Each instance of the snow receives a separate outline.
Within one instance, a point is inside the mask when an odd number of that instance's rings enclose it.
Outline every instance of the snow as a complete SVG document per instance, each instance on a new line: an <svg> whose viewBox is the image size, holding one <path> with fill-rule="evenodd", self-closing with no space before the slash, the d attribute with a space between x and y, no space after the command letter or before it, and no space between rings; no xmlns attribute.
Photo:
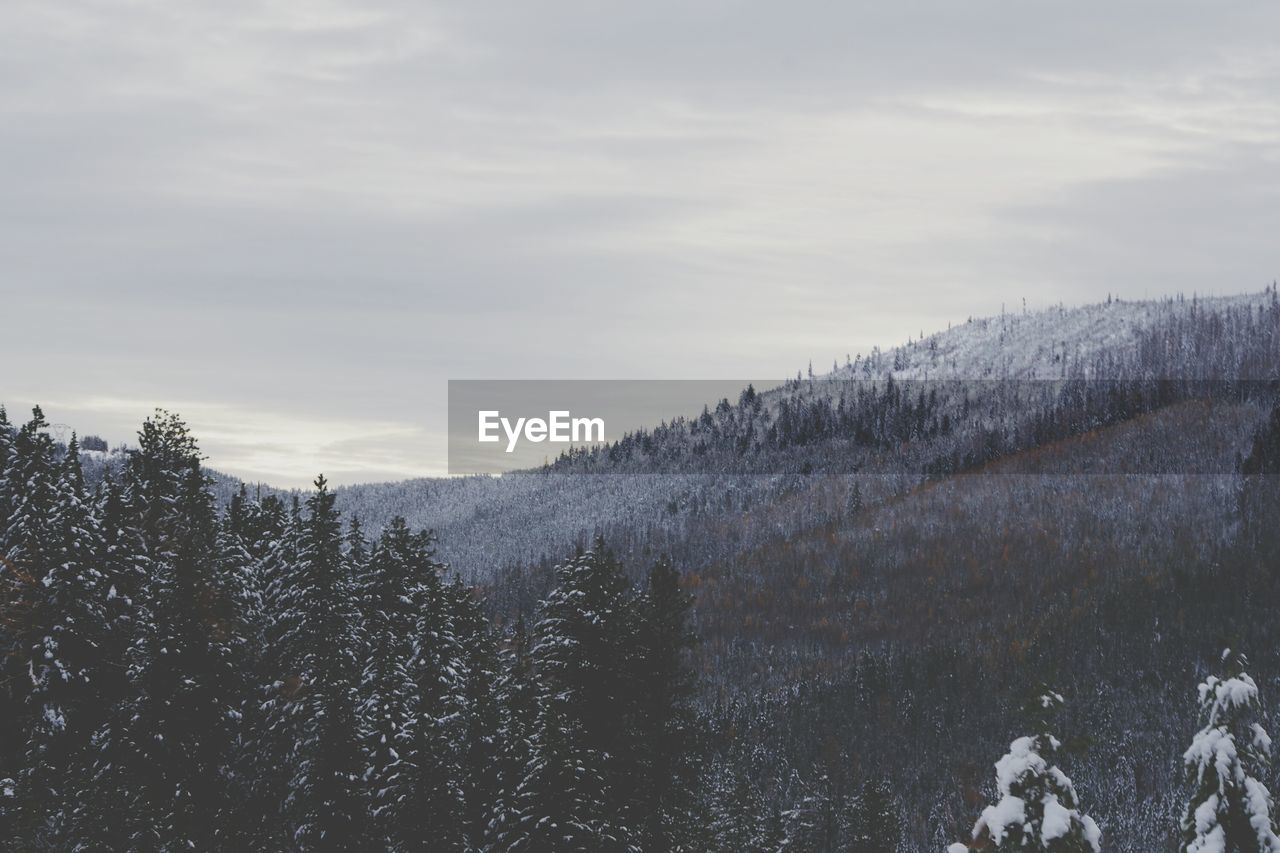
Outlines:
<svg viewBox="0 0 1280 853"><path fill-rule="evenodd" d="M1054 307L1034 312L1009 312L985 318L977 318L877 355L880 361L891 369L872 372L871 378L882 378L886 372L898 379L1059 379L1064 362L1086 363L1101 352L1128 349L1135 344L1140 333L1156 322L1187 314L1191 309L1220 311L1245 306L1256 308L1270 303L1268 293L1254 293L1245 295L1165 301L1115 301L1076 308ZM832 374L835 378L857 378L863 375L866 356L854 365L843 367Z"/></svg>
<svg viewBox="0 0 1280 853"><path fill-rule="evenodd" d="M1060 742L1051 736L1043 736L1043 740L1031 737L1021 737L1012 742L1008 751L995 765L1001 800L984 810L974 832L975 840L985 830L997 846L1012 836L1014 840L1039 837L1041 844L1047 846L1055 840L1071 837L1073 831L1080 833L1095 853L1100 850L1101 833L1095 822L1076 808L1077 798L1069 778L1055 766L1051 766L1039 753L1040 744L1047 744L1056 750Z"/></svg>
<svg viewBox="0 0 1280 853"><path fill-rule="evenodd" d="M1202 785L1211 771L1216 783L1184 820L1184 827L1194 831L1195 836L1186 847L1187 853L1217 853L1226 849L1228 839L1222 822L1226 816L1242 812L1246 815L1260 851L1280 851L1280 839L1272 829L1272 797L1267 787L1251 774L1263 768L1253 766L1260 762L1265 763L1271 752L1271 739L1263 727L1255 722L1245 725L1241 716L1259 707L1258 687L1250 676L1243 672L1236 676L1224 679L1209 675L1197 688L1206 724L1194 737L1191 745L1184 754L1184 762L1193 771L1196 782ZM1229 649L1224 655L1224 661L1229 657Z"/></svg>
<svg viewBox="0 0 1280 853"><path fill-rule="evenodd" d="M1011 827L1024 827L1026 823L1026 804L1021 798L1014 796L1006 796L993 806L989 806L982 812L982 822L986 827L992 838L997 844L1001 843L1009 832Z"/></svg>
<svg viewBox="0 0 1280 853"><path fill-rule="evenodd" d="M1063 806L1055 799L1045 801L1044 815L1041 827L1041 841L1047 846L1052 840L1066 836L1071 831L1073 812Z"/></svg>
<svg viewBox="0 0 1280 853"><path fill-rule="evenodd" d="M1029 774L1043 775L1047 766L1043 758L1035 751L1033 738L1021 736L1010 745L1009 752L998 761L996 765L998 787L1001 792L1007 794L1018 780Z"/></svg>

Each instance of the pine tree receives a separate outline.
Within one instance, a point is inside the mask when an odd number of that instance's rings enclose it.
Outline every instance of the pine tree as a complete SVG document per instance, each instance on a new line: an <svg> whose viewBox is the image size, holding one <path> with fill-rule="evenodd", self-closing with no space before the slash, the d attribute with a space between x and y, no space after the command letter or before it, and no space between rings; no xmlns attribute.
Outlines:
<svg viewBox="0 0 1280 853"><path fill-rule="evenodd" d="M419 733L417 747L420 770L416 777L414 798L418 806L408 830L427 840L429 849L442 849L459 844L463 832L464 812L461 760L465 731L464 664L462 651L443 586L436 583L432 596L419 611L414 633L420 639L413 674L419 697Z"/></svg>
<svg viewBox="0 0 1280 853"><path fill-rule="evenodd" d="M292 846L300 850L357 850L364 832L364 805L360 781L362 764L356 722L360 642L354 578L343 551L339 518L323 475L316 480L316 491L306 502L309 514L302 523L297 562L279 582L280 653L287 672L273 700L272 735L287 746L286 765L290 778L283 806Z"/></svg>
<svg viewBox="0 0 1280 853"><path fill-rule="evenodd" d="M1263 716L1257 685L1246 671L1247 659L1226 649L1221 660L1228 677L1208 676L1198 687L1202 726L1183 758L1195 790L1182 820L1183 839L1180 849L1186 853L1273 853L1280 850L1280 839L1276 833L1272 796L1262 780L1270 776L1271 739L1258 720Z"/></svg>
<svg viewBox="0 0 1280 853"><path fill-rule="evenodd" d="M26 760L29 733L35 723L29 698L34 668L42 666L45 640L48 636L47 590L42 583L58 555L59 545L51 519L56 497L56 473L53 442L45 431L48 425L39 407L33 408L32 419L11 436L1 491L6 497L10 515L0 519L0 644L0 659L5 687L5 709L17 736L4 738L3 758L7 767L0 772L8 781L3 787L6 831L30 838L44 833L42 792L29 789L31 772Z"/></svg>
<svg viewBox="0 0 1280 853"><path fill-rule="evenodd" d="M255 581L262 595L261 619L254 632L258 647L246 711L245 739L241 752L242 773L249 781L248 813L256 826L250 849L286 849L292 842L281 815L290 780L293 743L292 729L282 719L288 701L300 688L300 678L287 663L283 648L287 625L282 617L284 600L288 594L301 549L303 519L296 494L288 507L273 495L265 498L245 514L245 522L253 532L248 545L254 564Z"/></svg>
<svg viewBox="0 0 1280 853"><path fill-rule="evenodd" d="M452 735L459 726L452 699L455 649L445 594L438 575L444 567L434 561L430 536L413 534L398 516L383 532L370 555L361 597L367 641L366 661L362 672L360 718L366 781L376 826L392 849L443 849L460 844L462 797Z"/></svg>
<svg viewBox="0 0 1280 853"><path fill-rule="evenodd" d="M4 545L3 530L11 513L10 489L6 475L7 470L12 461L13 450L16 433L8 417L5 407L0 404L0 546Z"/></svg>
<svg viewBox="0 0 1280 853"><path fill-rule="evenodd" d="M346 554L359 585L363 586L365 582L365 574L368 570L369 552L369 543L363 532L363 527L358 517L353 515L348 526L348 531L345 537Z"/></svg>
<svg viewBox="0 0 1280 853"><path fill-rule="evenodd" d="M538 719L538 687L534 678L529 634L521 617L516 623L502 653L501 673L495 687L498 715L497 727L496 788L487 817L484 848L505 850L517 836L519 824L516 796L532 757L532 742Z"/></svg>
<svg viewBox="0 0 1280 853"><path fill-rule="evenodd" d="M17 647L16 638L11 634L13 626L8 623L7 607L11 580L10 571L5 560L6 553L4 530L10 511L9 484L5 473L11 462L14 432L4 407L0 404L0 719L17 720L22 697L13 672L11 655ZM13 776L17 774L20 766L17 738L8 738L0 742L0 842L12 837L17 816L16 790L17 783Z"/></svg>
<svg viewBox="0 0 1280 853"><path fill-rule="evenodd" d="M599 770L603 763L602 757L583 745L586 740L575 718L561 715L562 704L548 701L541 707L531 742L531 758L513 796L514 827L501 840L501 849L514 853L592 853L627 849L609 818L605 795L605 780Z"/></svg>
<svg viewBox="0 0 1280 853"><path fill-rule="evenodd" d="M417 693L412 679L414 603L420 596L411 538L403 519L396 517L373 547L361 595L367 647L361 686L360 731L366 768L363 777L369 792L372 817L383 844L393 850L408 842L401 837L402 814L411 809L417 727Z"/></svg>
<svg viewBox="0 0 1280 853"><path fill-rule="evenodd" d="M830 778L824 774L810 784L805 784L797 778L793 779L794 805L784 813L784 837L781 849L790 853L816 853L843 848L843 831L848 821L847 804L833 788Z"/></svg>
<svg viewBox="0 0 1280 853"><path fill-rule="evenodd" d="M218 558L216 518L208 478L201 469L199 451L184 422L163 411L143 424L138 452L130 459L127 489L145 545L152 556L148 578L140 593L139 618L127 655L129 676L134 694L117 735L126 739L133 756L132 777L124 782L141 795L140 810L130 831L132 844L168 850L201 845L224 836L231 799L228 768L236 738L236 716L243 689L235 647L238 643L236 613L219 576L224 569Z"/></svg>
<svg viewBox="0 0 1280 853"><path fill-rule="evenodd" d="M902 833L902 825L898 805L887 783L883 780L867 780L863 785L855 804L849 833L851 853L891 853L899 849Z"/></svg>
<svg viewBox="0 0 1280 853"><path fill-rule="evenodd" d="M581 849L624 849L630 845L625 823L635 784L635 743L629 740L635 718L635 686L631 678L636 630L629 585L618 564L598 540L595 548L557 568L557 583L542 605L532 653L542 706L531 744L530 759L514 797L520 836L510 840L515 849L535 849L549 837L543 829L533 834L532 828L553 825L575 844L595 844Z"/></svg>
<svg viewBox="0 0 1280 853"><path fill-rule="evenodd" d="M217 523L210 601L217 604L216 627L224 651L234 666L233 677L226 682L234 705L231 718L233 744L226 772L230 782L220 828L223 844L230 849L250 849L260 845L264 821L264 800L260 800L255 770L257 738L256 731L263 723L259 693L264 640L265 596L256 552L262 548L259 538L263 533L257 505L249 501L243 484Z"/></svg>
<svg viewBox="0 0 1280 853"><path fill-rule="evenodd" d="M498 743L499 711L497 701L497 646L480 601L473 589L465 585L456 577L447 589L451 620L462 655L462 672L464 679L460 694L461 730L459 763L461 791L464 805L462 832L469 847L478 848L482 845L490 810L499 790Z"/></svg>
<svg viewBox="0 0 1280 853"><path fill-rule="evenodd" d="M97 565L101 574L103 632L100 638L102 658L110 664L101 671L97 689L102 701L102 716L87 753L84 780L78 791L69 791L76 802L64 841L67 849L127 849L134 824L144 809L140 790L128 774L136 767L136 750L127 740L135 690L125 665L130 647L151 614L138 603L149 574L150 561L131 506L117 482L106 480L95 503L102 539L102 553Z"/></svg>
<svg viewBox="0 0 1280 853"><path fill-rule="evenodd" d="M9 514L4 520L3 534L0 540L8 571L39 577L55 544L50 539L49 521L54 502L56 472L54 443L45 430L49 427L39 406L33 408L32 418L13 435L3 490L9 505Z"/></svg>
<svg viewBox="0 0 1280 853"><path fill-rule="evenodd" d="M638 726L639 756L635 826L639 847L646 851L666 851L675 848L690 819L688 806L698 770L695 745L694 717L691 703L694 680L688 656L695 638L688 624L692 598L680 588L679 575L668 559L658 561L649 573L647 585L637 604L638 613L635 664L636 694L639 698Z"/></svg>
<svg viewBox="0 0 1280 853"><path fill-rule="evenodd" d="M87 785L87 752L91 738L103 721L104 704L113 697L102 692L110 680L109 669L120 664L104 656L107 628L104 610L106 595L99 566L105 550L98 521L85 494L77 442L73 434L58 471L53 507L50 511L49 551L42 578L37 620L40 635L28 665L31 682L27 718L31 726L27 739L25 785L42 813L39 824L53 840L64 836L80 793Z"/></svg>
<svg viewBox="0 0 1280 853"><path fill-rule="evenodd" d="M846 495L845 510L845 517L850 518L856 517L861 512L864 507L864 501L859 483L855 481L850 484Z"/></svg>
<svg viewBox="0 0 1280 853"><path fill-rule="evenodd" d="M959 843L951 845L950 853L959 853L971 849L989 849L997 851L1052 851L1056 853L1100 853L1100 831L1095 822L1079 811L1079 800L1069 779L1052 763L1062 744L1049 731L1051 718L1063 701L1059 694L1046 690L1032 700L1030 712L1038 734L1018 738L1011 745L1009 751L996 765L999 802L985 809L973 831L974 842L970 847Z"/></svg>
<svg viewBox="0 0 1280 853"><path fill-rule="evenodd" d="M716 761L707 766L699 788L703 793L704 802L700 810L703 820L700 844L689 849L704 849L711 853L738 853L742 851L777 852L785 841L785 818L768 806L758 786L743 770L723 761Z"/></svg>

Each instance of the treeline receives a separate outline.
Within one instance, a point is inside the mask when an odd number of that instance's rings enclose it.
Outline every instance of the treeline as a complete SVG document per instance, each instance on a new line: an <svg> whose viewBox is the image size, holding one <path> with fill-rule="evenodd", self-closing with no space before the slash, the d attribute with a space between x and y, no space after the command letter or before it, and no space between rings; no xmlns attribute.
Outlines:
<svg viewBox="0 0 1280 853"><path fill-rule="evenodd" d="M1238 401L1272 395L1280 361L1280 293L1269 287L1263 303L1207 308L1197 303L1171 303L1156 322L1135 331L1132 345L1062 361L1059 376L947 377L944 369L931 380L894 376L914 360L912 350L927 347L923 341L895 351L892 369L877 356L822 377L796 378L763 395L749 385L732 404L727 398L693 418L676 418L651 429L636 430L605 446L567 451L550 467L558 471L686 471L690 464L709 472L786 470L783 450L835 443L853 450L884 451L958 435L924 465L930 477L940 478L1043 443L1078 435L1189 399Z"/></svg>
<svg viewBox="0 0 1280 853"><path fill-rule="evenodd" d="M53 443L40 409L19 429L0 417L0 647L3 669L0 714L7 728L0 752L0 839L13 850L717 850L733 831L707 818L725 811L702 784L690 664L689 601L670 562L659 561L636 589L601 542L563 564L532 625L492 626L477 595L435 560L431 535L412 531L399 518L371 537L353 520L344 527L323 477L304 504L241 494L217 512L195 442L180 419L163 413L147 421L119 476L86 486L74 437L65 448Z"/></svg>

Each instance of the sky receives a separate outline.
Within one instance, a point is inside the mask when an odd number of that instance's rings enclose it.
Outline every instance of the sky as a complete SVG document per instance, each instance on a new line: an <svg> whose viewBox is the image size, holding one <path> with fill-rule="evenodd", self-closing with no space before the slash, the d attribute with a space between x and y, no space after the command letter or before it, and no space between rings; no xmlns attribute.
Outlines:
<svg viewBox="0 0 1280 853"><path fill-rule="evenodd" d="M1274 248L1280 216L1280 5L1262 2L794 2L506 2L5 0L0 16L0 397L16 420L39 401L50 420L121 443L157 405L181 413L193 427L213 468L281 486L303 485L321 471L337 484L443 473L447 379L780 377L1014 305L1082 304L1107 298L1256 291L1280 275Z"/></svg>

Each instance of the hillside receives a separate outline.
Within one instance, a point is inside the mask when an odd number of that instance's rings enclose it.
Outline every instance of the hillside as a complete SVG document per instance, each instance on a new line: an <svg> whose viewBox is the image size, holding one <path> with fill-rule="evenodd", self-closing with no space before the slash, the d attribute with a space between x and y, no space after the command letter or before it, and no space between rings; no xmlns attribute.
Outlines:
<svg viewBox="0 0 1280 853"><path fill-rule="evenodd" d="M1052 380L1091 370L1108 359L1132 354L1146 332L1200 314L1225 314L1242 311L1257 312L1272 307L1277 295L1271 288L1261 293L1221 297L1180 297L1146 301L1112 301L1071 308L1061 306L1024 313L1011 311L1001 315L974 319L900 346L887 353L862 358L858 368L846 367L841 371L869 378L890 374L899 379L1025 379Z"/></svg>
<svg viewBox="0 0 1280 853"><path fill-rule="evenodd" d="M855 472L866 481L864 499L874 501L1048 439L1078 432L1180 399L1223 393L1227 388L1164 386L1146 402L1118 404L1107 396L1106 382L1197 377L1223 380L1276 378L1280 358L1280 309L1274 289L1259 294L1206 300L1185 299L1107 304L975 320L893 350L867 354L829 376L791 382L758 394L754 402L711 401L703 418L673 420L584 457L561 461L546 469L503 476L416 480L338 488L339 506L375 529L397 515L440 534L442 555L465 576L485 581L501 570L552 560L598 532L606 532L625 556L648 548L672 551L694 569L739 547L733 539L757 535L736 527L716 533L715 516L732 520L746 507L777 502L784 495L806 490L814 474L843 479ZM807 500L835 513L847 487L842 481L823 490L836 496ZM1082 399L1069 397L1082 381L1095 383ZM834 422L840 399L850 402L845 422ZM895 379L894 399L886 403L886 381ZM806 522L781 520L784 533Z"/></svg>
<svg viewBox="0 0 1280 853"><path fill-rule="evenodd" d="M1248 650L1267 696L1280 690L1280 637L1276 624L1280 453L1280 300L1270 291L1231 299L1119 303L976 320L884 353L873 352L826 376L800 379L709 405L700 417L677 418L539 469L494 477L419 480L338 489L327 536L336 536L338 507L374 532L398 515L437 534L437 551L480 595L452 586L479 648L518 654L523 633L562 592L567 566L614 572L613 594L645 577L661 555L669 556L691 601L701 813L730 823L736 838L772 839L784 823L791 834L816 802L863 808L873 795L900 817L901 851L937 850L966 833L992 796L991 764L1026 723L1018 707L1046 684L1064 695L1070 772L1104 834L1105 850L1172 850L1186 791L1177 767L1195 723L1194 685L1224 646ZM253 618L270 617L270 601L289 601L289 583L262 581L298 557L287 507L218 477L208 484L245 540L219 559L249 568L218 583L265 583L237 594ZM89 481L150 476L126 454L85 452L81 464ZM358 576L389 601L399 600L396 585L370 570ZM598 533L609 547L567 564ZM185 462L165 475L166 489L184 480ZM721 849L776 850L747 840ZM358 541L347 545L352 561L369 558ZM601 732L614 731L610 709L600 713Z"/></svg>

